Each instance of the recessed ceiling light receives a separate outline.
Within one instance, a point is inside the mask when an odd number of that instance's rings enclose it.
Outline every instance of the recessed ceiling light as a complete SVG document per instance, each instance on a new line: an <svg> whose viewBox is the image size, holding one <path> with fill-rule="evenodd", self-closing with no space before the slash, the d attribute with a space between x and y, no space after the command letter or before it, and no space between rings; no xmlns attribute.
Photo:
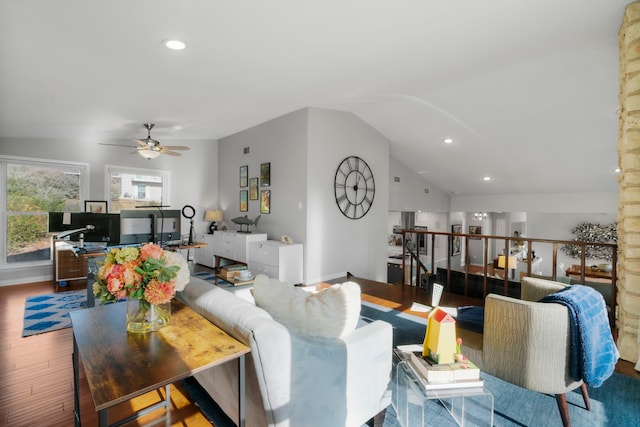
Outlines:
<svg viewBox="0 0 640 427"><path fill-rule="evenodd" d="M489 176L484 176L483 179L485 181L490 181L492 178Z"/></svg>
<svg viewBox="0 0 640 427"><path fill-rule="evenodd" d="M614 169L615 174L616 173L620 173L621 171L622 170L618 167Z"/></svg>
<svg viewBox="0 0 640 427"><path fill-rule="evenodd" d="M163 45L169 49L174 50L182 50L186 48L186 44L183 42L179 40L173 39L167 39L162 41Z"/></svg>
<svg viewBox="0 0 640 427"><path fill-rule="evenodd" d="M454 142L452 138L446 138L442 141L446 144L450 144Z"/></svg>

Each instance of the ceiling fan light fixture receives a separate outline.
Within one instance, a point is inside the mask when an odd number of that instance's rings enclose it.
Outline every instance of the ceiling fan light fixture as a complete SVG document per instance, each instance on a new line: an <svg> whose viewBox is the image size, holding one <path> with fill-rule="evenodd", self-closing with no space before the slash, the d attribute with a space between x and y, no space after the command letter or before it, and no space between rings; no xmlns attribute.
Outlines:
<svg viewBox="0 0 640 427"><path fill-rule="evenodd" d="M138 152L141 156L147 159L153 159L159 156L160 152L158 151L146 149L139 149Z"/></svg>
<svg viewBox="0 0 640 427"><path fill-rule="evenodd" d="M171 50L182 50L186 48L186 43L183 42L179 40L173 39L166 39L162 42L165 47L166 47Z"/></svg>

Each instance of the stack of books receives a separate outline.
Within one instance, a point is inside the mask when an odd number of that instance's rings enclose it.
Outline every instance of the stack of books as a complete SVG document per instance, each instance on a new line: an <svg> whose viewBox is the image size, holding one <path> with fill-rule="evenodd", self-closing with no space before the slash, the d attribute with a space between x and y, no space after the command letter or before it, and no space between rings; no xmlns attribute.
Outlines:
<svg viewBox="0 0 640 427"><path fill-rule="evenodd" d="M470 361L466 361L465 365L456 362L444 364L435 364L426 356L422 356L422 351L412 351L410 355L408 363L415 373L417 378L423 383L424 387L428 390L462 388L474 388L483 387L483 381L480 377L480 369Z"/></svg>
<svg viewBox="0 0 640 427"><path fill-rule="evenodd" d="M232 280L238 276L240 270L246 270L247 266L244 264L233 264L222 267L220 273L221 278L228 280Z"/></svg>

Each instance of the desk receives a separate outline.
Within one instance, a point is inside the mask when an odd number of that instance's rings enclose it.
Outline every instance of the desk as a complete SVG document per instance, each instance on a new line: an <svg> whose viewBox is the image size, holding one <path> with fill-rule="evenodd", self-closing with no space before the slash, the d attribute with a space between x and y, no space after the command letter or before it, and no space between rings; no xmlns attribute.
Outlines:
<svg viewBox="0 0 640 427"><path fill-rule="evenodd" d="M87 263L91 258L104 256L107 249L103 248L88 251L80 250L68 241L61 241L52 239L52 283L55 293L62 290L67 291L74 289L82 289L86 287L87 282L88 270Z"/></svg>
<svg viewBox="0 0 640 427"><path fill-rule="evenodd" d="M127 334L125 320L126 303L117 303L70 312L73 329L74 413L76 427L81 425L78 388L79 380L79 363L81 359L99 420L99 427L108 426L108 409L112 406L161 387L166 387L165 401L138 412L132 418L162 407L170 411L169 385L210 367L235 360L239 362L239 413L240 425L245 426L245 367L244 356L250 349L174 298L172 302L172 317L169 325L155 332L144 334Z"/></svg>
<svg viewBox="0 0 640 427"><path fill-rule="evenodd" d="M584 276L590 278L606 279L611 280L612 278L612 272L607 272L598 270L594 270L590 267L586 266L585 265ZM580 277L582 272L581 266L576 264L569 266L565 272L566 276L576 276Z"/></svg>

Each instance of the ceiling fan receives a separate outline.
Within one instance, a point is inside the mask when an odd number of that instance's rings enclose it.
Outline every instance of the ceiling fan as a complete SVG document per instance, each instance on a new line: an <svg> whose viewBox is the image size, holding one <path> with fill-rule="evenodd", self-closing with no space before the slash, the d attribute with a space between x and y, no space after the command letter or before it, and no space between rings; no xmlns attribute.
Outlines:
<svg viewBox="0 0 640 427"><path fill-rule="evenodd" d="M148 132L148 136L143 139L134 139L133 141L137 143L137 146L133 146L137 150L129 154L137 153L143 157L149 159L157 158L160 154L165 154L173 156L181 156L181 154L172 150L189 150L190 148L186 146L162 146L158 140L151 138L150 133L151 129L156 125L152 123L145 123L144 126ZM102 145L109 145L130 147L132 146L117 144L99 143Z"/></svg>

